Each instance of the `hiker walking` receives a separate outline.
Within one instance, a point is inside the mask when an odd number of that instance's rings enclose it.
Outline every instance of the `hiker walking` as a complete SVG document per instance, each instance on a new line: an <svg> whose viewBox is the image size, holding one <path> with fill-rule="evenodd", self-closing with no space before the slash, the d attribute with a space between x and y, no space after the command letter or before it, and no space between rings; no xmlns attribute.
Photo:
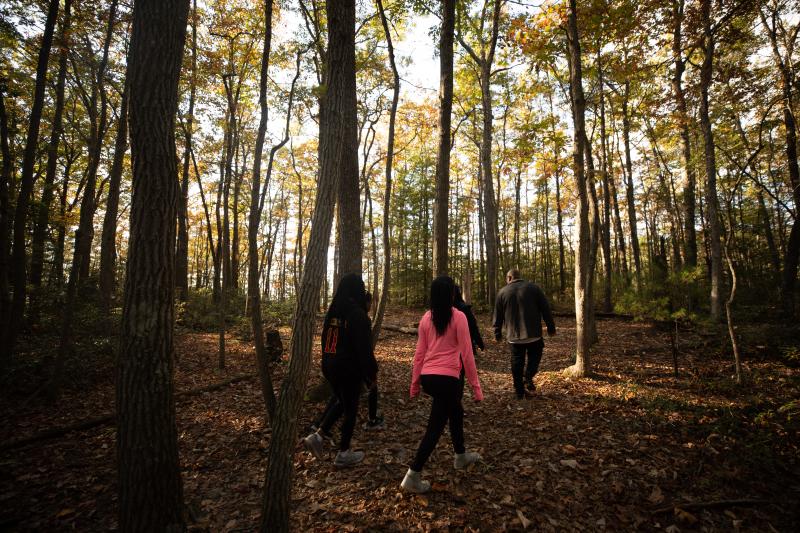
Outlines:
<svg viewBox="0 0 800 533"><path fill-rule="evenodd" d="M360 394L364 383L373 384L377 378L377 365L371 343L371 323L365 311L366 292L362 278L356 274L346 274L340 281L323 323L322 338L322 373L333 389L337 402L330 402L319 428L304 439L304 444L318 459L323 460L323 437L330 434L331 427L343 415L339 450L333 463L339 467L353 466L363 460L364 452L350 450L351 440L355 427Z"/></svg>
<svg viewBox="0 0 800 533"><path fill-rule="evenodd" d="M445 426L449 423L450 433L455 454L453 467L462 468L481 459L478 453L465 451L463 421L464 413L462 402L465 375L471 387L476 401L482 400L483 396L476 369L467 319L463 313L453 307L455 291L453 279L446 276L439 276L431 284L430 303L431 309L423 315L418 327L418 341L414 357L410 393L411 398L418 396L421 389L432 397L431 410L425 433L420 443L414 459L401 484L401 488L410 492L421 493L430 490L430 483L421 479L421 471L437 443Z"/></svg>
<svg viewBox="0 0 800 533"><path fill-rule="evenodd" d="M497 293L493 325L496 340L501 341L503 333L511 348L512 362L511 368L516 398L521 399L533 396L536 390L534 379L540 364L544 347L542 335L542 319L546 324L549 337L556 334L556 328L548 301L542 290L532 282L522 279L519 269L511 269L506 276L507 285Z"/></svg>

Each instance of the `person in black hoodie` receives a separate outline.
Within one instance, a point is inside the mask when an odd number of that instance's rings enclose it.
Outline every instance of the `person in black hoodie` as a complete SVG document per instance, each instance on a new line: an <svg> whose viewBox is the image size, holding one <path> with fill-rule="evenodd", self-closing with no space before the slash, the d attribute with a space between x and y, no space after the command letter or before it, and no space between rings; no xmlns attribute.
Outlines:
<svg viewBox="0 0 800 533"><path fill-rule="evenodd" d="M463 298L461 288L461 287L456 284L453 307L465 314L468 323L474 354L476 345L482 352L486 349L475 317L471 309L471 305L467 304Z"/></svg>
<svg viewBox="0 0 800 533"><path fill-rule="evenodd" d="M350 450L350 444L356 422L360 394L364 383L373 384L377 378L377 365L371 343L371 323L364 309L366 294L363 278L356 274L347 274L341 278L324 321L321 339L322 343L322 359L321 364L323 375L330 384L339 402L328 409L317 431L303 439L306 446L318 459L323 460L323 438L340 417L344 416L341 430L340 447L333 464L339 467L353 466L363 460L364 452Z"/></svg>

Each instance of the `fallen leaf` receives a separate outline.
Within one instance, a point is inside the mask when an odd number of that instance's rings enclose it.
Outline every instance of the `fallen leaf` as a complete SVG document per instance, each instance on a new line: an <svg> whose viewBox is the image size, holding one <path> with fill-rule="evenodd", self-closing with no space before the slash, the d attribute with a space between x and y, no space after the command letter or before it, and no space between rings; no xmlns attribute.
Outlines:
<svg viewBox="0 0 800 533"><path fill-rule="evenodd" d="M530 526L531 522L530 520L525 517L521 510L517 509L516 512L517 516L519 519L521 523L523 528L526 529Z"/></svg>
<svg viewBox="0 0 800 533"><path fill-rule="evenodd" d="M664 501L664 496L659 486L655 486L648 499L651 503L656 504L660 503Z"/></svg>
<svg viewBox="0 0 800 533"><path fill-rule="evenodd" d="M567 459L569 460L560 460L560 463L564 466L565 466L569 467L573 469L577 469L578 468L578 464L576 460L572 459Z"/></svg>

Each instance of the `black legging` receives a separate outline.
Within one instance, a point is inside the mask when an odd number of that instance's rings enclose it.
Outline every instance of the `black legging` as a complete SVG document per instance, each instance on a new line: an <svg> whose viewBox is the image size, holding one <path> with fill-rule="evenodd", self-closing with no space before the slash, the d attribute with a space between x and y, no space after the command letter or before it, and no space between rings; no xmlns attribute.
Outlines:
<svg viewBox="0 0 800 533"><path fill-rule="evenodd" d="M329 403L327 411L320 425L320 429L328 435L332 427L343 414L344 418L342 424L340 442L340 451L349 450L351 440L355 426L361 387L361 380L356 373L337 368L335 364L323 364L323 374L329 382L338 401L334 404Z"/></svg>
<svg viewBox="0 0 800 533"><path fill-rule="evenodd" d="M414 460L410 466L413 471L420 472L434 449L448 421L454 452L458 454L465 453L463 425L463 418L464 414L462 402L464 384L462 372L461 378L441 375L421 375L421 384L424 391L431 396L433 400L425 434L420 443Z"/></svg>

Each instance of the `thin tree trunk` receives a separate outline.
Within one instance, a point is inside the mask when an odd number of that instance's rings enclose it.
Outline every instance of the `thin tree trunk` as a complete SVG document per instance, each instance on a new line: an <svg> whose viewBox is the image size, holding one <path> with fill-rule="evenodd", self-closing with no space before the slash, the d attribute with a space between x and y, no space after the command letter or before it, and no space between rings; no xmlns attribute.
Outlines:
<svg viewBox="0 0 800 533"><path fill-rule="evenodd" d="M630 82L626 79L624 90L622 106L623 120L623 136L625 156L625 171L626 195L629 227L631 236L631 247L636 271L637 289L641 289L641 273L642 269L640 248L637 227L637 222L634 191L631 153L630 146L630 121L628 109L630 86Z"/></svg>
<svg viewBox="0 0 800 533"><path fill-rule="evenodd" d="M11 212L9 198L9 193L12 177L12 161L10 153L8 119L5 107L4 87L0 86L0 155L2 155L2 167L0 167L0 346L4 347L8 346L11 323L11 309L12 303L9 282L10 266L9 262L10 256L10 226ZM3 355L0 359L0 367L5 366L11 355L10 350L3 349Z"/></svg>
<svg viewBox="0 0 800 533"><path fill-rule="evenodd" d="M59 0L50 0L38 57L34 91L23 158L19 189L17 196L13 228L13 251L11 261L11 278L14 288L12 306L9 318L8 334L5 339L5 351L9 358L13 352L16 336L24 319L26 303L26 265L27 257L25 244L28 209L34 185L34 168L37 152L42 111L45 97L47 71L59 6Z"/></svg>
<svg viewBox="0 0 800 533"><path fill-rule="evenodd" d="M440 71L438 141L435 182L433 242L433 269L435 276L448 274L448 245L450 169L451 133L451 117L453 94L453 60L456 0L444 0L442 7L442 22L439 45Z"/></svg>
<svg viewBox="0 0 800 533"><path fill-rule="evenodd" d="M58 150L63 130L64 95L67 70L67 62L69 51L69 36L71 21L71 8L72 0L65 0L59 36L59 56L58 71L55 90L55 104L50 139L48 145L46 170L41 201L36 212L36 220L32 238L30 284L37 289L41 286L44 257L44 247L47 231L50 207L53 197L58 158Z"/></svg>
<svg viewBox="0 0 800 533"><path fill-rule="evenodd" d="M700 101L700 120L704 143L707 180L706 190L707 218L710 230L711 276L710 311L712 320L718 322L721 318L721 303L720 294L722 278L722 260L716 178L715 146L709 110L709 90L712 82L714 45L714 38L711 28L711 0L701 0L701 17L703 28L703 61L700 73L701 80L700 87L701 96Z"/></svg>
<svg viewBox="0 0 800 533"><path fill-rule="evenodd" d="M587 196L587 182L584 172L584 145L587 141L585 131L585 100L583 91L581 53L578 29L576 0L569 0L567 26L567 36L570 78L570 92L573 111L574 131L573 154L573 169L576 181L576 189L578 196L578 202L576 208L576 218L575 281L574 285L576 321L576 363L564 372L577 376L586 376L590 370L589 350L590 346L590 314L592 305L590 287L590 279L593 274L589 268L590 256L589 204Z"/></svg>
<svg viewBox="0 0 800 533"><path fill-rule="evenodd" d="M194 111L196 91L197 65L197 0L192 0L191 33L191 71L189 83L189 105L184 133L184 145L183 162L178 213L178 229L176 249L176 286L178 290L178 296L181 301L187 301L189 289L188 260L189 230L188 225L188 192L189 186L190 152L193 140L194 120Z"/></svg>
<svg viewBox="0 0 800 533"><path fill-rule="evenodd" d="M383 269L380 295L372 326L372 334L373 346L378 342L382 324L389 298L389 292L391 277L391 217L392 173L394 156L395 124L400 92L400 78L395 61L394 51L391 33L382 0L376 0L377 5L386 40L389 59L393 77L393 90L389 121L386 159L382 230L383 260Z"/></svg>
<svg viewBox="0 0 800 533"><path fill-rule="evenodd" d="M127 117L128 91L128 86L125 82L121 101L112 166L109 175L109 189L105 215L102 229L99 280L101 299L106 310L111 307L116 284L116 237L120 190L123 171L124 156L128 147Z"/></svg>
<svg viewBox="0 0 800 533"><path fill-rule="evenodd" d="M272 426L262 504L261 532L289 532L290 498L293 475L293 457L296 444L298 416L305 392L311 361L311 349L321 286L325 275L332 222L339 181L345 170L341 167L343 152L352 148L345 136L354 126L345 126L342 116L355 121L355 115L346 111L354 96L343 93L356 90L352 79L355 13L355 6L352 0L344 2L327 2L328 42L325 75L325 90L320 102L319 176L310 236L294 318L288 371L283 381Z"/></svg>
<svg viewBox="0 0 800 533"><path fill-rule="evenodd" d="M612 269L611 246L611 194L609 182L609 176L611 165L609 154L606 131L604 82L602 61L602 57L598 48L597 66L598 70L598 82L600 97L600 125L602 186L603 202L602 243L604 262L604 279L603 312L609 313L613 312L612 293Z"/></svg>
<svg viewBox="0 0 800 533"><path fill-rule="evenodd" d="M128 74L130 82L130 131L133 174L133 191L121 339L116 392L119 507L119 527L121 531L183 531L185 526L175 413L173 374L173 354L175 225L178 199L178 176L174 134L178 95L178 86L188 14L188 0L135 0Z"/></svg>

